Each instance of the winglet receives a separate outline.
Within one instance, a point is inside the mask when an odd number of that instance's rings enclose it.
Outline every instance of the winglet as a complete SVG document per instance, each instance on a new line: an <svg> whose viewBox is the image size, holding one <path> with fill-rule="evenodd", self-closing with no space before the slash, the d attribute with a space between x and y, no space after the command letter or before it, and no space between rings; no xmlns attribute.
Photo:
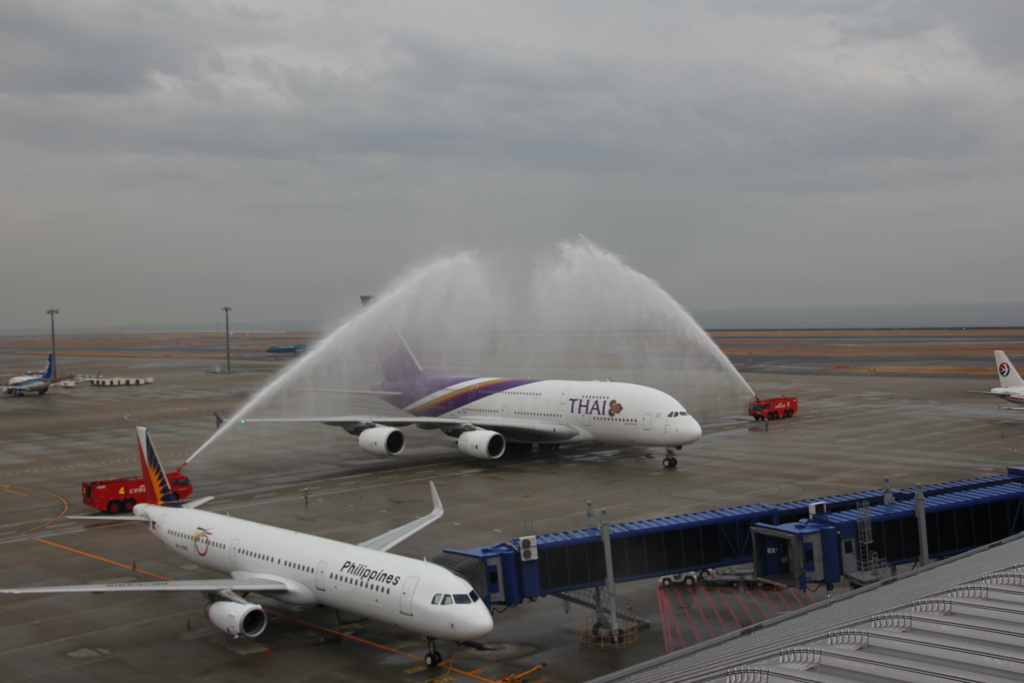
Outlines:
<svg viewBox="0 0 1024 683"><path fill-rule="evenodd" d="M437 514L439 518L443 513L443 505L440 499L433 481L429 481L429 485L431 491L433 506L432 514Z"/></svg>
<svg viewBox="0 0 1024 683"><path fill-rule="evenodd" d="M438 519L443 515L443 506L432 480L430 486L433 503L433 510L429 514L360 544L358 546L380 551L387 551L392 547Z"/></svg>
<svg viewBox="0 0 1024 683"><path fill-rule="evenodd" d="M158 505L173 507L181 507L168 481L151 440L146 427L136 427L137 437L143 479L147 488L147 502Z"/></svg>

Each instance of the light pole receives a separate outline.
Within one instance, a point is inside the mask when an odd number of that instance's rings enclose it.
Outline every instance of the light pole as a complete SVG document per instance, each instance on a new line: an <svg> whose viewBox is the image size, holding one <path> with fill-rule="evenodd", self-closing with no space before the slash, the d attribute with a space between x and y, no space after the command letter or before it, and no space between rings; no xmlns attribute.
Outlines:
<svg viewBox="0 0 1024 683"><path fill-rule="evenodd" d="M223 307L225 314L226 343L227 371L229 375L231 371L230 360L230 350L229 313L232 309L231 307Z"/></svg>
<svg viewBox="0 0 1024 683"><path fill-rule="evenodd" d="M59 313L59 309L51 308L47 312L51 318L51 350L53 358L52 365L52 373L55 381L57 377L57 371L55 347L55 328L54 315Z"/></svg>

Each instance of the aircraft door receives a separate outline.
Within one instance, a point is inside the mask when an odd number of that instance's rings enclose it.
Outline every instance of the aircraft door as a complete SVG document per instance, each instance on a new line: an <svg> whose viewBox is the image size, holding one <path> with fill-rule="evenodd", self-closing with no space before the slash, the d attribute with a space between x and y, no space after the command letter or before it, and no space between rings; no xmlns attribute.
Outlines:
<svg viewBox="0 0 1024 683"><path fill-rule="evenodd" d="M230 564L234 567L237 563L238 551L240 543L240 539L233 539L230 546L229 553Z"/></svg>
<svg viewBox="0 0 1024 683"><path fill-rule="evenodd" d="M509 413L508 406L504 404L501 408L501 416L502 420L508 420L509 418Z"/></svg>
<svg viewBox="0 0 1024 683"><path fill-rule="evenodd" d="M405 615L409 616L413 616L412 600L419 578L410 576L404 582L400 599L400 612Z"/></svg>
<svg viewBox="0 0 1024 683"><path fill-rule="evenodd" d="M643 413L643 429L649 431L652 427L652 415L649 413Z"/></svg>
<svg viewBox="0 0 1024 683"><path fill-rule="evenodd" d="M315 584L317 589L322 591L326 590L325 585L325 579L327 564L325 561L320 561L316 569Z"/></svg>
<svg viewBox="0 0 1024 683"><path fill-rule="evenodd" d="M566 386L563 391L560 400L560 404L563 405L567 404L569 392L570 392L571 388L570 386Z"/></svg>

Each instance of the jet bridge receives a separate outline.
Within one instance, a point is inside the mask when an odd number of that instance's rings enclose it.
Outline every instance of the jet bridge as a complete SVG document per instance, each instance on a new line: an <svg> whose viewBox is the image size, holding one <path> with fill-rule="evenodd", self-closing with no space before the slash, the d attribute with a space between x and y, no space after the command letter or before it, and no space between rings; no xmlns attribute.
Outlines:
<svg viewBox="0 0 1024 683"><path fill-rule="evenodd" d="M915 508L915 489L882 489L775 505L758 504L610 525L612 566L615 582L639 580L663 575L753 562L759 576L782 585L806 588L810 585L836 583L845 576L856 582L866 582L865 576L890 565L925 561L956 554L1024 531L1024 468L1012 467L1004 474L921 487L928 551L924 556ZM595 527L520 538L467 550L447 550L434 560L464 575L492 605L514 605L543 596L603 585L606 573L599 528Z"/></svg>

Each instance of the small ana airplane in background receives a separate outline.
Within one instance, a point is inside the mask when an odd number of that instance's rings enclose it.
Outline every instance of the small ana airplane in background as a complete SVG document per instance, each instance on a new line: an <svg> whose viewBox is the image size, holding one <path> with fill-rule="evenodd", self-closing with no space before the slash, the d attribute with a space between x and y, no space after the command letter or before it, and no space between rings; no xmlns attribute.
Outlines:
<svg viewBox="0 0 1024 683"><path fill-rule="evenodd" d="M264 352L271 354L288 354L299 355L306 351L310 344L306 343L293 343L291 344L283 344L273 345L267 348Z"/></svg>
<svg viewBox="0 0 1024 683"><path fill-rule="evenodd" d="M1000 350L995 350L994 354L997 372L1001 387L994 388L987 392L975 391L970 393L976 393L993 395L1020 406L1024 406L1024 381L1005 353ZM1013 410L1024 410L1024 407L1015 407L1003 406L1002 409Z"/></svg>
<svg viewBox="0 0 1024 683"><path fill-rule="evenodd" d="M258 637L268 624L263 607L242 597L249 591L264 594L294 605L321 605L381 622L427 638L426 665L437 666L443 660L436 648L436 640L471 641L488 635L494 626L489 609L467 581L438 565L385 552L390 548L442 516L443 508L432 481L430 485L434 508L430 514L363 543L358 546L197 509L211 497L180 503L176 500L145 428L136 428L143 474L152 500L135 506L129 519L146 523L150 532L173 551L200 567L231 575L230 579L142 582L0 589L4 594L136 591L201 591L211 600L205 611L212 624L231 636ZM97 516L71 517L96 521Z"/></svg>
<svg viewBox="0 0 1024 683"><path fill-rule="evenodd" d="M482 460L496 460L504 454L508 442L528 448L537 443L543 449L557 448L560 444L593 442L619 446L663 447L667 451L662 464L667 468L678 465L674 451L701 438L702 428L677 399L660 390L637 384L606 381L546 380L427 375L397 330L393 330L377 343L377 352L385 381L369 390L326 390L338 393L375 395L410 415L406 416L382 415L352 415L292 418L243 418L241 423L274 422L318 422L341 427L358 438L359 448L377 455L399 455L405 448L405 435L398 427L413 425L426 430L437 430L456 439L459 452Z"/></svg>
<svg viewBox="0 0 1024 683"><path fill-rule="evenodd" d="M46 366L42 373L37 375L25 375L13 377L3 389L4 393L12 395L22 396L27 393L35 393L39 395L45 394L48 390L54 378L53 361L53 353L49 353Z"/></svg>

